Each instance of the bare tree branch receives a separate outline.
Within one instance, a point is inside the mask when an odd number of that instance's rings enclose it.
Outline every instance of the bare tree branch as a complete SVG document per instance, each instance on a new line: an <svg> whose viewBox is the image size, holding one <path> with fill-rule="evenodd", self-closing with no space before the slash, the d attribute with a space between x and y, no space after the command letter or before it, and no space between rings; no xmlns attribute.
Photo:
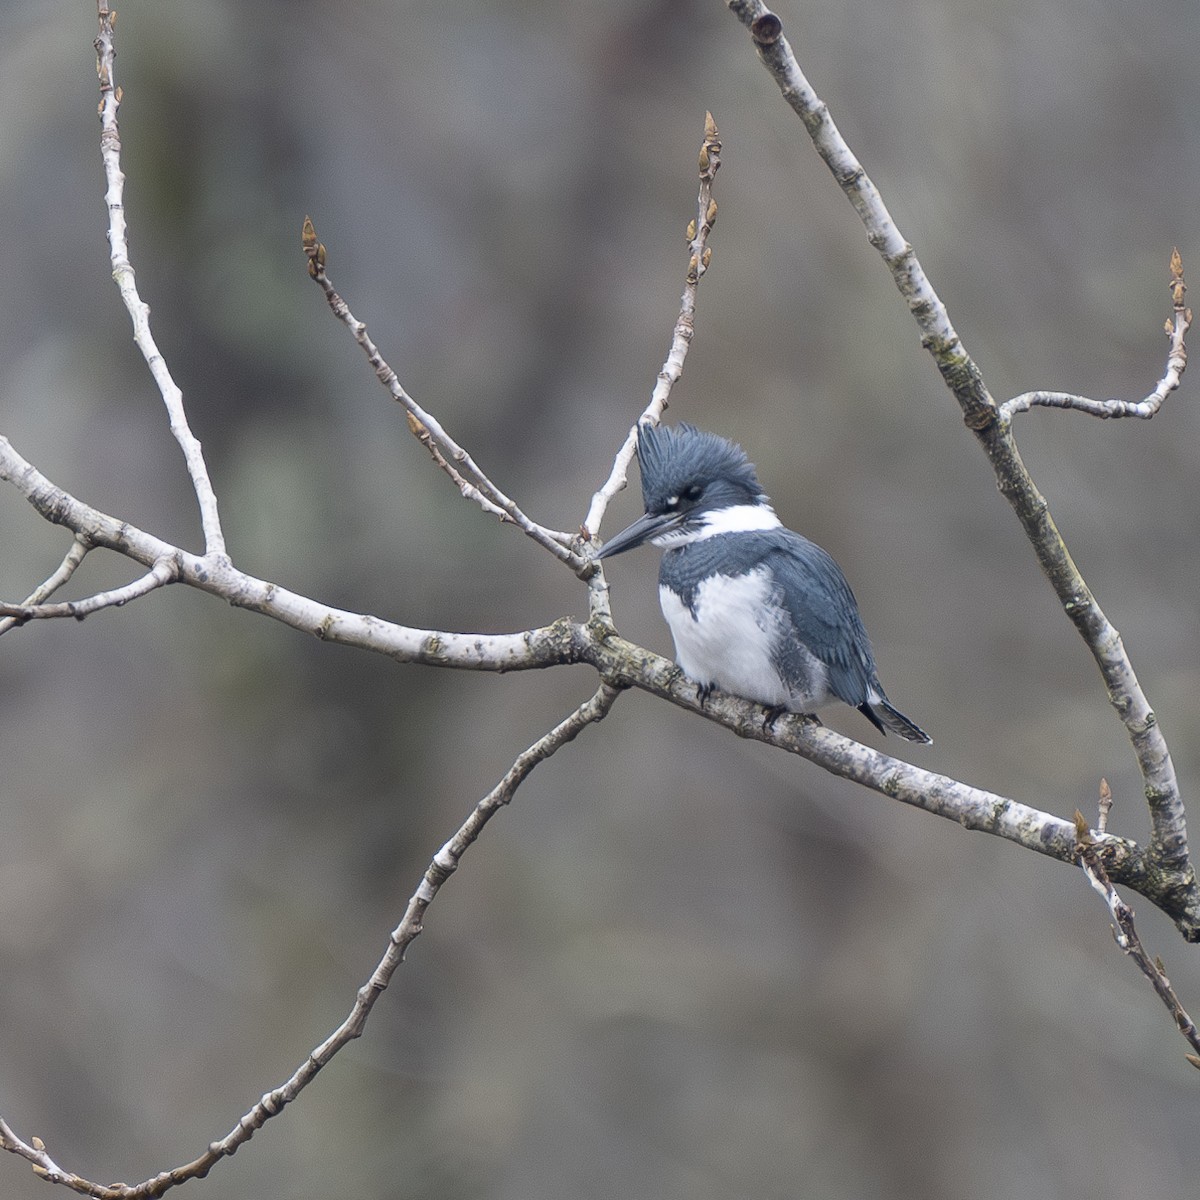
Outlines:
<svg viewBox="0 0 1200 1200"><path fill-rule="evenodd" d="M0 1117L0 1148L25 1158L32 1163L34 1173L50 1182L60 1183L78 1190L84 1190L96 1186L60 1168L48 1153L41 1138L33 1136L28 1144L14 1132L8 1122ZM84 1187L75 1187L79 1183Z"/></svg>
<svg viewBox="0 0 1200 1200"><path fill-rule="evenodd" d="M562 618L544 627L506 634L477 634L419 629L331 607L238 570L228 561L195 556L80 502L44 478L0 436L0 479L13 483L46 518L73 530L97 547L108 548L152 568L159 560L177 563L179 583L196 588L325 640L387 655L397 661L468 670L513 671L587 662L612 686L637 688L724 725L740 736L760 740L805 758L827 771L915 807L1069 863L1075 861L1073 826L1067 821L1014 800L914 767L799 717L784 717L771 724L767 710L756 703L714 691L702 705L697 687L670 661L616 636L610 624L595 618L583 624ZM1109 868L1113 878L1146 896L1172 918L1186 939L1200 942L1200 893L1191 874L1171 871L1153 853L1132 841L1112 838L1111 844L1120 848Z"/></svg>
<svg viewBox="0 0 1200 1200"><path fill-rule="evenodd" d="M533 769L576 737L584 728L605 718L619 694L619 689L603 683L592 697L519 755L500 781L475 807L467 819L433 857L398 926L391 932L387 949L368 981L359 989L348 1017L302 1063L284 1083L264 1094L239 1120L232 1130L190 1163L161 1172L137 1185L100 1185L59 1167L50 1157L40 1137L26 1143L0 1118L0 1147L27 1158L41 1177L100 1200L150 1200L191 1179L205 1177L217 1162L234 1154L254 1133L291 1103L342 1048L361 1035L376 1001L386 988L412 942L421 934L426 911L492 817L509 802Z"/></svg>
<svg viewBox="0 0 1200 1200"><path fill-rule="evenodd" d="M697 686L674 664L612 634L584 647L580 658L594 665L608 682L645 691L734 731L739 737L765 742L809 761L830 773L912 807L954 821L967 829L985 832L1065 863L1076 862L1076 837L1073 822L1016 800L904 762L837 733L807 716L786 714L771 723L769 710L755 703L714 689L702 703ZM1171 917L1187 942L1200 942L1200 894L1193 877L1162 870L1152 851L1132 840L1109 835L1106 844L1110 877L1140 893Z"/></svg>
<svg viewBox="0 0 1200 1200"><path fill-rule="evenodd" d="M1086 820L1077 810L1075 815L1077 859L1091 885L1104 900L1110 911L1113 935L1118 947L1135 962L1175 1020L1176 1026L1195 1052L1185 1056L1192 1065L1200 1068L1200 1032L1177 996L1160 959L1151 959L1140 939L1135 926L1133 910L1121 899L1107 873L1103 862L1110 848L1105 835L1096 836L1089 830Z"/></svg>
<svg viewBox="0 0 1200 1200"><path fill-rule="evenodd" d="M407 392L368 334L366 325L355 318L346 303L333 287L326 273L327 250L318 240L310 218L306 216L301 239L309 262L309 274L320 286L333 313L349 329L367 357L377 377L393 398L407 410L410 430L433 454L434 460L451 478L464 496L507 523L514 524L540 545L569 566L582 578L594 570L590 559L569 548L574 535L546 528L531 520L482 470L466 450L455 442L436 419L422 408ZM477 481L473 484L447 462L442 452Z"/></svg>
<svg viewBox="0 0 1200 1200"><path fill-rule="evenodd" d="M1187 363L1187 352L1184 339L1192 321L1192 312L1185 304L1186 286L1180 252L1174 247L1170 260L1170 285L1174 308L1173 318L1165 323L1165 331L1170 341L1165 372L1149 395L1141 401L1131 402L1117 399L1097 400L1063 392L1032 391L1010 399L1000 406L1001 419L1009 421L1016 415L1037 406L1076 410L1102 419L1131 417L1148 420L1156 415L1169 394L1179 386Z"/></svg>
<svg viewBox="0 0 1200 1200"><path fill-rule="evenodd" d="M145 595L176 580L180 572L175 557L165 557L157 560L146 574L119 588L108 590L79 600L56 604L41 603L14 605L0 603L0 613L8 620L19 623L34 619L52 619L71 618L82 620L93 613L109 607L120 607L132 600Z"/></svg>
<svg viewBox="0 0 1200 1200"><path fill-rule="evenodd" d="M113 277L133 324L135 342L141 352L166 406L171 431L181 448L199 507L207 555L224 556L226 551L217 502L200 444L190 429L183 403L183 398L152 335L149 318L150 310L138 293L128 248L123 193L125 177L120 166L120 142L117 117L122 95L114 77L114 28L116 15L105 0L98 0L99 32L95 42L100 90L101 150L107 182L106 202L109 210L109 238Z"/></svg>
<svg viewBox="0 0 1200 1200"><path fill-rule="evenodd" d="M628 470L636 450L638 422L645 420L659 421L668 405L671 389L682 375L685 360L695 329L695 314L698 286L711 261L711 250L707 243L717 216L717 206L712 194L714 179L720 164L721 143L718 130L711 113L706 113L705 136L699 155L700 181L696 216L688 225L689 262L679 315L675 323L667 358L659 374L649 403L626 437L616 456L610 475L594 495L582 526L584 537L595 537L610 500L627 485Z"/></svg>
<svg viewBox="0 0 1200 1200"><path fill-rule="evenodd" d="M31 606L39 605L68 582L91 548L89 542L81 534L76 536L58 568L23 601L15 607L23 610ZM23 618L11 616L0 619L0 635L22 622Z"/></svg>
<svg viewBox="0 0 1200 1200"><path fill-rule="evenodd" d="M487 635L415 628L328 606L236 569L229 560L191 554L126 522L95 510L56 486L21 456L4 436L0 436L0 479L11 483L48 521L65 526L96 547L108 548L150 568L165 560L177 563L177 581L221 597L232 605L265 615L323 640L382 653L401 662L416 662L478 670L503 671L571 661L569 626L565 622L517 633Z"/></svg>
<svg viewBox="0 0 1200 1200"><path fill-rule="evenodd" d="M668 405L671 390L682 375L687 354L695 329L695 316L698 287L711 262L711 249L707 244L717 216L717 205L712 193L715 176L720 164L721 144L717 127L711 113L706 111L704 138L699 155L700 180L696 214L687 227L689 259L679 314L674 325L668 353L647 406L631 428L616 455L609 476L594 494L581 527L581 536L588 541L595 537L610 502L627 484L628 470L636 451L638 425L645 420L658 422ZM597 569L588 580L590 617L610 628L613 624L607 579L597 563Z"/></svg>
<svg viewBox="0 0 1200 1200"><path fill-rule="evenodd" d="M965 421L987 454L1000 488L1019 519L1043 571L1100 669L1111 703L1124 724L1141 773L1152 824L1152 854L1164 868L1194 890L1195 876L1189 859L1185 812L1169 749L1116 630L1107 619L1071 557L1042 496L1025 467L1011 433L1011 424L989 393L978 367L967 353L950 322L946 308L928 280L910 244L902 236L876 188L838 130L829 113L803 73L782 31L782 22L759 0L727 0L728 7L748 29L759 57L803 123L814 145L865 225L870 242L882 256L921 331L923 342L960 406ZM1172 287L1178 342L1164 380L1173 387L1186 362L1182 341L1187 319L1182 300L1182 266Z"/></svg>
<svg viewBox="0 0 1200 1200"><path fill-rule="evenodd" d="M200 447L187 425L181 397L149 332L148 309L138 296L128 256L116 116L121 97L113 79L113 12L98 0L100 35L96 40L114 277L133 321L136 340L162 393L200 505L207 553L196 556L85 504L52 483L0 436L0 472L46 519L72 530L75 538L60 567L21 604L0 605L0 632L35 618L81 617L179 581L327 640L429 665L501 672L587 662L602 679L596 694L522 754L431 861L373 973L343 1023L313 1050L286 1081L261 1097L226 1136L193 1161L131 1186L95 1184L59 1167L38 1137L25 1141L0 1119L0 1147L28 1159L40 1176L101 1200L142 1200L206 1174L295 1098L342 1048L361 1034L375 1003L423 927L424 913L482 830L538 764L609 712L621 688L636 687L749 737L770 743L889 797L1063 861L1080 863L1111 909L1120 945L1134 957L1197 1050L1196 1030L1158 963L1151 964L1133 930L1133 914L1116 894L1112 880L1134 888L1170 915L1187 939L1200 942L1200 895L1188 858L1182 806L1169 755L1117 635L1087 590L1018 455L1010 430L1012 416L1038 405L1074 408L1100 416L1152 416L1179 382L1187 359L1184 337L1192 316L1184 307L1182 264L1172 261L1175 314L1166 373L1148 399L1134 404L1037 391L996 406L914 255L791 55L778 20L759 3L729 0L861 217L922 329L925 341L983 446L1065 608L1090 646L1138 754L1153 818L1151 846L1107 834L1107 809L1102 806L1100 836L1037 808L904 763L796 715L771 722L763 706L715 692L701 705L697 687L671 663L615 636L608 614L606 584L594 561L576 548L596 535L609 502L625 484L637 428L626 438L608 478L594 495L578 537L533 522L409 395L327 278L325 249L306 219L303 238L311 273L391 394L407 411L410 429L463 494L490 514L518 527L589 583L592 619L584 624L562 619L542 628L492 635L418 629L327 606L237 570L226 554L215 500ZM717 212L711 189L722 147L710 114L701 151L697 218L690 230L687 280L666 361L642 420L659 420L680 377L694 328L696 289L711 260L707 242ZM145 566L147 572L127 585L64 604L47 603L93 547L107 548Z"/></svg>

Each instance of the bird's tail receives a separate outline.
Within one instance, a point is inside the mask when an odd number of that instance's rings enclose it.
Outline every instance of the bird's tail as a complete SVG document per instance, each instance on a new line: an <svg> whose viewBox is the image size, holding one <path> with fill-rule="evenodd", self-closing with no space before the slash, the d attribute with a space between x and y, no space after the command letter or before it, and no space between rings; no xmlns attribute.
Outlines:
<svg viewBox="0 0 1200 1200"><path fill-rule="evenodd" d="M859 708L869 720L883 732L890 731L911 742L925 744L932 744L932 739L918 726L892 705L882 692L878 692Z"/></svg>

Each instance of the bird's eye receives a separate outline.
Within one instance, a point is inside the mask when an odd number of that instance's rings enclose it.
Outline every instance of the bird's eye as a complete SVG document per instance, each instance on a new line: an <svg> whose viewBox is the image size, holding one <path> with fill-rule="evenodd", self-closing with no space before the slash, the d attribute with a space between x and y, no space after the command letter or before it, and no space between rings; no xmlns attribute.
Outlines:
<svg viewBox="0 0 1200 1200"><path fill-rule="evenodd" d="M698 484L692 484L683 490L682 494L682 499L690 503L699 500L703 493L703 488Z"/></svg>

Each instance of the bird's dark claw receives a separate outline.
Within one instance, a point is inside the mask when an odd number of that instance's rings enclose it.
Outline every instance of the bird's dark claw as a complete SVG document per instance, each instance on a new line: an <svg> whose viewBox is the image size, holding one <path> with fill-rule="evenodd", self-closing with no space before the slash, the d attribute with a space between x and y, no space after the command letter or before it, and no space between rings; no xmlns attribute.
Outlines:
<svg viewBox="0 0 1200 1200"><path fill-rule="evenodd" d="M763 718L762 729L764 736L768 736L773 732L773 728L778 718L788 711L785 706L772 706L767 708Z"/></svg>

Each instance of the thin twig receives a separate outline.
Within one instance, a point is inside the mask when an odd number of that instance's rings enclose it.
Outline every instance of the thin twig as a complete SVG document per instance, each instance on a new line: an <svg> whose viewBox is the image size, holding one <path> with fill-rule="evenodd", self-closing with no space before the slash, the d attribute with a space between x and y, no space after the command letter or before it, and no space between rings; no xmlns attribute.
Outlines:
<svg viewBox="0 0 1200 1200"><path fill-rule="evenodd" d="M1077 809L1075 814L1077 859L1091 885L1105 901L1112 919L1112 932L1117 945L1136 963L1172 1016L1180 1032L1195 1052L1185 1056L1193 1066L1200 1068L1200 1032L1178 998L1159 958L1152 959L1144 947L1136 930L1133 911L1118 894L1108 875L1103 861L1107 845L1103 834L1099 840L1091 832L1084 817Z"/></svg>
<svg viewBox="0 0 1200 1200"><path fill-rule="evenodd" d="M422 931L426 911L492 817L509 802L533 769L575 738L584 728L605 718L621 690L605 683L570 715L520 754L496 786L481 800L453 836L435 853L398 926L392 931L386 951L368 981L358 991L351 1012L337 1029L310 1053L287 1081L263 1095L241 1118L227 1136L210 1144L206 1151L192 1162L160 1173L136 1185L102 1186L60 1169L47 1154L39 1138L28 1146L0 1119L0 1146L29 1159L40 1176L100 1200L149 1200L190 1179L204 1177L218 1161L235 1153L255 1132L292 1102L341 1049L362 1034L372 1009L404 958L408 947Z"/></svg>
<svg viewBox="0 0 1200 1200"><path fill-rule="evenodd" d="M33 1136L28 1144L16 1134L8 1123L0 1117L0 1148L25 1158L31 1163L35 1174L49 1182L62 1184L76 1190L103 1197L103 1200L113 1200L112 1196L104 1195L108 1189L90 1190L99 1187L70 1172L63 1171L48 1153L41 1138Z"/></svg>
<svg viewBox="0 0 1200 1200"><path fill-rule="evenodd" d="M178 556L170 555L158 559L147 573L121 587L94 594L79 600L56 604L41 603L14 605L0 603L0 613L6 620L19 624L30 620L71 618L79 620L105 608L118 607L178 580L181 572Z"/></svg>
<svg viewBox="0 0 1200 1200"><path fill-rule="evenodd" d="M425 448L436 465L449 476L464 497L476 503L486 512L498 517L502 522L516 524L514 518L505 510L486 496L450 464L436 444L428 428L411 412L407 412L406 417L409 430Z"/></svg>
<svg viewBox="0 0 1200 1200"><path fill-rule="evenodd" d="M114 83L114 30L116 13L108 7L107 0L98 0L99 33L95 41L101 99L98 110L102 126L101 149L107 183L106 201L109 213L109 239L113 277L133 324L134 340L145 360L167 410L171 432L181 448L199 507L207 554L224 557L226 550L216 499L201 448L188 423L181 391L174 381L150 330L149 307L139 296L129 255L123 193L125 177L120 164L121 148L117 117L123 90Z"/></svg>
<svg viewBox="0 0 1200 1200"><path fill-rule="evenodd" d="M1102 778L1100 782L1098 808L1099 812L1098 821L1098 833L1107 834L1109 817L1113 806L1113 799L1111 789L1106 778Z"/></svg>
<svg viewBox="0 0 1200 1200"><path fill-rule="evenodd" d="M1176 247L1171 254L1169 284L1173 300L1173 316L1164 325L1170 344L1164 374L1149 395L1141 401L1133 402L1118 399L1098 400L1063 392L1033 391L1010 399L999 406L1002 419L1010 421L1016 414L1026 412L1036 406L1075 410L1103 419L1132 417L1147 420L1155 416L1170 393L1179 387L1187 362L1185 336L1192 321L1192 312L1185 304L1186 286L1180 252Z"/></svg>
<svg viewBox="0 0 1200 1200"><path fill-rule="evenodd" d="M609 503L627 484L628 470L636 451L638 425L643 421L659 422L668 405L671 389L681 376L689 347L694 334L696 302L698 287L711 262L711 249L707 243L717 216L717 206L712 194L715 175L719 168L722 145L711 113L706 113L704 137L699 156L699 188L696 217L690 222L687 231L689 259L679 314L674 326L669 351L647 406L631 429L617 454L608 478L593 496L582 526L584 538L595 537Z"/></svg>
<svg viewBox="0 0 1200 1200"><path fill-rule="evenodd" d="M92 547L86 537L76 534L63 560L53 573L17 606L22 609L43 603L46 599L67 583ZM10 616L0 619L0 635L23 622L20 618Z"/></svg>
<svg viewBox="0 0 1200 1200"><path fill-rule="evenodd" d="M468 452L454 441L436 419L422 408L407 392L368 334L366 325L355 318L345 301L333 287L326 272L327 250L317 238L311 219L306 217L303 225L302 242L308 261L309 274L320 286L333 313L353 334L383 386L429 436L446 457L434 459L451 478L464 496L478 504L486 511L517 527L584 578L595 570L590 560L570 549L575 536L536 523L484 473ZM447 458L475 478L474 485L448 463ZM409 423L415 436L421 436Z"/></svg>

